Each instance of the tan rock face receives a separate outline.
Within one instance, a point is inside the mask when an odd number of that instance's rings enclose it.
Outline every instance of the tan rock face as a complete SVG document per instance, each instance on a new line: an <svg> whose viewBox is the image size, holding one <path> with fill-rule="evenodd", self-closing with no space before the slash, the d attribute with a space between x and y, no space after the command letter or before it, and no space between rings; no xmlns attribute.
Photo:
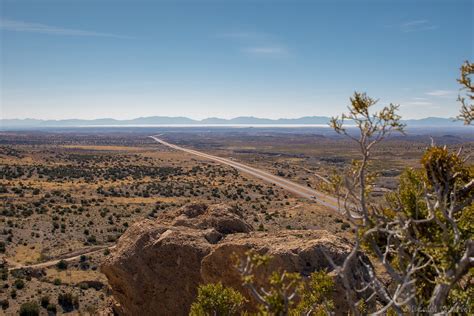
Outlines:
<svg viewBox="0 0 474 316"><path fill-rule="evenodd" d="M235 255L244 257L246 251L252 249L260 253L266 253L273 256L269 270L285 270L306 275L321 269L332 269L323 252L324 250L336 263L340 263L349 252L351 247L348 241L324 231L283 231L276 233L252 232L250 225L245 222L237 211L224 205L205 206L194 204L160 216L155 220L146 220L135 224L120 238L116 248L103 264L102 269L109 281L115 298L120 304L119 313L127 315L187 315L191 304L196 297L198 284L217 282L242 290L240 277L234 266ZM358 268L354 267L355 279Z"/></svg>

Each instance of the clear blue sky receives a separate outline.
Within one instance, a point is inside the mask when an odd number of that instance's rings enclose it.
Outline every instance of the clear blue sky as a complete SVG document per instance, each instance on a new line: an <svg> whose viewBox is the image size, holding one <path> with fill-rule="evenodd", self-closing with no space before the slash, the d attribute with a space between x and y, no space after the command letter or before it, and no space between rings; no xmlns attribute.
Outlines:
<svg viewBox="0 0 474 316"><path fill-rule="evenodd" d="M357 89L381 99L381 104L392 102L401 104L401 112L406 119L432 116L451 117L457 114L459 106L456 102L458 69L465 59L474 59L473 1L425 1L421 0L399 1L207 1L41 1L15 1L1 0L1 118L41 118L46 119L110 117L120 119L157 115L186 116L190 118L252 116L273 118L339 114L347 105L349 96Z"/></svg>

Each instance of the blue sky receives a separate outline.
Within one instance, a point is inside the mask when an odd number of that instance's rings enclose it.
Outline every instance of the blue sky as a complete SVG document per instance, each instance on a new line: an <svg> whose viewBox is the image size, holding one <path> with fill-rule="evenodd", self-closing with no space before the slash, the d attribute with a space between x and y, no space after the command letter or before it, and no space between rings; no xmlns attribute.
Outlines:
<svg viewBox="0 0 474 316"><path fill-rule="evenodd" d="M123 119L154 115L185 116L193 118L251 116L274 118L319 115L336 115L345 110L353 90L364 91L380 100L381 105L391 102L401 104L401 114L406 118L418 118L430 116L452 117L458 113L456 78L462 61L474 58L473 1L378 0L362 1L110 1L75 0L61 1L1 1L1 118L37 118L48 119L109 117Z"/></svg>

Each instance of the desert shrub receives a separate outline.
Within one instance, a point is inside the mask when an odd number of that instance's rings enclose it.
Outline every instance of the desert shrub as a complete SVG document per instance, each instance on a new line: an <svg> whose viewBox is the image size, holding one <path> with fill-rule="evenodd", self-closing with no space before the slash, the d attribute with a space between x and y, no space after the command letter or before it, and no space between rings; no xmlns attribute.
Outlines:
<svg viewBox="0 0 474 316"><path fill-rule="evenodd" d="M331 314L334 307L332 299L334 284L332 277L324 271L313 272L309 278L305 277L298 273L292 273L285 271L273 271L263 283L256 282L256 275L262 275L265 271L272 257L265 255L260 255L250 251L244 260L241 258L237 260L236 267L242 278L243 286L247 288L259 306L262 315L296 315Z"/></svg>
<svg viewBox="0 0 474 316"><path fill-rule="evenodd" d="M89 289L89 285L85 282L83 282L79 284L79 288L82 290L86 290Z"/></svg>
<svg viewBox="0 0 474 316"><path fill-rule="evenodd" d="M293 313L300 315L316 314L317 315L329 315L334 308L334 303L331 297L333 296L334 288L334 279L325 271L319 271L312 273L307 283L303 283L300 288L299 294L300 296L300 301Z"/></svg>
<svg viewBox="0 0 474 316"><path fill-rule="evenodd" d="M198 295L191 307L190 315L194 316L215 315L229 316L232 315L240 315L245 299L238 291L228 287L224 287L220 282L216 284L211 284L201 285L198 289Z"/></svg>
<svg viewBox="0 0 474 316"><path fill-rule="evenodd" d="M40 303L43 308L46 308L49 304L50 300L49 296L42 296L40 300Z"/></svg>
<svg viewBox="0 0 474 316"><path fill-rule="evenodd" d="M23 289L25 285L24 281L21 279L16 279L14 282L14 286L18 289Z"/></svg>
<svg viewBox="0 0 474 316"><path fill-rule="evenodd" d="M94 236L90 236L87 238L87 242L91 244L95 244L97 241L96 237Z"/></svg>
<svg viewBox="0 0 474 316"><path fill-rule="evenodd" d="M62 307L65 312L74 310L74 308L79 308L79 301L77 296L75 296L71 293L62 293L58 295L58 304Z"/></svg>
<svg viewBox="0 0 474 316"><path fill-rule="evenodd" d="M49 303L46 308L48 312L48 313L55 314L56 314L57 310L57 308L55 304L51 303Z"/></svg>
<svg viewBox="0 0 474 316"><path fill-rule="evenodd" d="M9 303L8 299L4 299L0 301L0 304L3 310L8 309L9 305Z"/></svg>
<svg viewBox="0 0 474 316"><path fill-rule="evenodd" d="M27 303L23 303L20 308L19 313L20 316L38 316L39 314L40 309L38 304L35 302L25 302Z"/></svg>
<svg viewBox="0 0 474 316"><path fill-rule="evenodd" d="M2 267L0 267L0 279L4 281L8 280L8 269L4 266Z"/></svg>
<svg viewBox="0 0 474 316"><path fill-rule="evenodd" d="M272 257L248 252L245 258L237 258L236 268L241 275L243 286L248 289L260 311L258 315L322 315L331 314L334 307L332 299L334 287L333 278L324 271L314 272L308 279L297 273L291 273L284 271L273 271L261 284L256 282L256 275L262 275ZM248 315L247 311L243 310L243 306L246 300L242 294L231 288L224 287L221 283L201 285L198 290L198 296L191 308L191 315Z"/></svg>
<svg viewBox="0 0 474 316"><path fill-rule="evenodd" d="M66 270L68 267L68 265L67 261L63 260L61 260L56 264L56 268L59 270Z"/></svg>

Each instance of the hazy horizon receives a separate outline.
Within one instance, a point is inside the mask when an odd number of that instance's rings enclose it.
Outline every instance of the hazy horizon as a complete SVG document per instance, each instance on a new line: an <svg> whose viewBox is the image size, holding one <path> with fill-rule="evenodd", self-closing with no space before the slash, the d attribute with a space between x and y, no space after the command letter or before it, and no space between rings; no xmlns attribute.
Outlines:
<svg viewBox="0 0 474 316"><path fill-rule="evenodd" d="M278 118L261 117L249 115L245 115L230 117L209 117L199 118L191 117L184 115L169 116L165 115L152 115L148 116L135 116L127 118L101 117L86 119L75 117L68 117L59 119L26 117L20 118L6 118L0 117L0 120L26 120L49 121L60 121L77 120L86 121L105 120L128 121L140 119L151 118L180 118L192 120L197 122L209 120L213 119L230 121L232 120L244 118L264 120L270 120L274 121L283 120L297 120L307 118L330 118L338 115L331 116L323 115L312 115L289 117L276 117ZM458 120L455 116L451 117L429 116L416 118L404 117L403 116L402 120L420 120L433 119L454 120Z"/></svg>

